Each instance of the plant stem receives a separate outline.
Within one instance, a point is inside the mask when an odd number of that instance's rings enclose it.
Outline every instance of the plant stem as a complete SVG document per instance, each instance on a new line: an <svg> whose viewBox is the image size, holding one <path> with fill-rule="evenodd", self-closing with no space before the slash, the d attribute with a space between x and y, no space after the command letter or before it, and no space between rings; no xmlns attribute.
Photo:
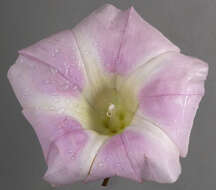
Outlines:
<svg viewBox="0 0 216 190"><path fill-rule="evenodd" d="M100 185L106 187L108 184L110 178L105 178L103 181L102 185Z"/></svg>

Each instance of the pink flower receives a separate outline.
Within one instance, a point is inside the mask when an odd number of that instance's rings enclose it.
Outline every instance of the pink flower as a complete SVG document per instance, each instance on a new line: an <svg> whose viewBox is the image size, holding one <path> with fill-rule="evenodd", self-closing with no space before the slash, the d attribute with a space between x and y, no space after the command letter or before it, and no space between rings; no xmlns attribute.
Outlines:
<svg viewBox="0 0 216 190"><path fill-rule="evenodd" d="M170 183L176 181L181 171L179 157L185 157L188 151L189 137L196 111L204 92L204 83L208 70L207 64L198 59L181 54L179 49L154 28L142 19L132 7L124 12L111 5L106 5L94 11L94 12L71 30L66 30L40 41L29 47L20 51L15 64L9 69L8 77L15 93L23 108L23 113L34 129L40 141L48 168L44 178L51 184L59 185L82 181L86 182L116 175L138 181L150 180L162 183Z"/></svg>

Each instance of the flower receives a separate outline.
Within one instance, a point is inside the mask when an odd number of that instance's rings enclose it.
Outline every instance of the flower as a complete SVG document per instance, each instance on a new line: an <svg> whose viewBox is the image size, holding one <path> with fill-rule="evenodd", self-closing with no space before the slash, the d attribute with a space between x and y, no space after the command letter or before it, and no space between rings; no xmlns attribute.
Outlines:
<svg viewBox="0 0 216 190"><path fill-rule="evenodd" d="M142 19L132 7L124 12L111 5L106 5L94 11L71 30L63 31L48 38L44 39L25 49L21 50L15 64L9 69L8 78L18 99L22 106L24 115L33 127L39 139L48 168L44 177L49 183L56 185L69 184L78 181L86 182L115 175L138 181L150 180L162 183L170 183L176 181L181 171L179 157L185 157L188 151L189 137L196 111L204 92L204 83L208 70L207 64L200 60L181 54L179 49L154 28Z"/></svg>

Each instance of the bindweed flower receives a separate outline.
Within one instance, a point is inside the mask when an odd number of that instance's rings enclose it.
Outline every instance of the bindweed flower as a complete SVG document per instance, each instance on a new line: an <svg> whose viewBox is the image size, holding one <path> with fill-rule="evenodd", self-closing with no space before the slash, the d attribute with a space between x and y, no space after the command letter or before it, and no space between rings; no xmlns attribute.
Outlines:
<svg viewBox="0 0 216 190"><path fill-rule="evenodd" d="M208 70L207 64L198 59L181 54L179 49L154 28L142 19L132 7L124 12L111 5L106 5L94 11L71 30L63 31L48 38L44 39L25 49L21 50L15 64L9 69L8 78L18 99L22 106L24 115L33 127L39 139L48 168L44 176L45 180L52 184L57 185L69 184L78 181L86 182L113 176L118 176L131 179L140 182L148 180L164 183L175 182L181 172L179 157L185 157L188 151L189 137L196 111L204 92L204 83Z"/></svg>

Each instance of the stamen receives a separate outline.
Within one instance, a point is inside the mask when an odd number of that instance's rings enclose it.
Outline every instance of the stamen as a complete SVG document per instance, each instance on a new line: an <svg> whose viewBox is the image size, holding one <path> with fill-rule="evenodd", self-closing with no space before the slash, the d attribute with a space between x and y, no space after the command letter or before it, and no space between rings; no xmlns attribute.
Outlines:
<svg viewBox="0 0 216 190"><path fill-rule="evenodd" d="M108 112L106 113L107 117L110 117L111 119L112 114L112 110L116 109L115 108L115 105L114 104L110 104L108 108Z"/></svg>
<svg viewBox="0 0 216 190"><path fill-rule="evenodd" d="M89 107L89 115L91 123L91 128L100 134L105 135L111 136L119 134L123 132L126 127L130 125L130 123L132 120L133 116L133 112L128 109L132 107L130 106L132 105L136 105L136 102L133 101L133 97L130 93L130 91L128 91L127 96L124 96L124 94L119 92L115 89L111 88L107 88L103 87L96 95L92 97L91 104L94 107Z"/></svg>

